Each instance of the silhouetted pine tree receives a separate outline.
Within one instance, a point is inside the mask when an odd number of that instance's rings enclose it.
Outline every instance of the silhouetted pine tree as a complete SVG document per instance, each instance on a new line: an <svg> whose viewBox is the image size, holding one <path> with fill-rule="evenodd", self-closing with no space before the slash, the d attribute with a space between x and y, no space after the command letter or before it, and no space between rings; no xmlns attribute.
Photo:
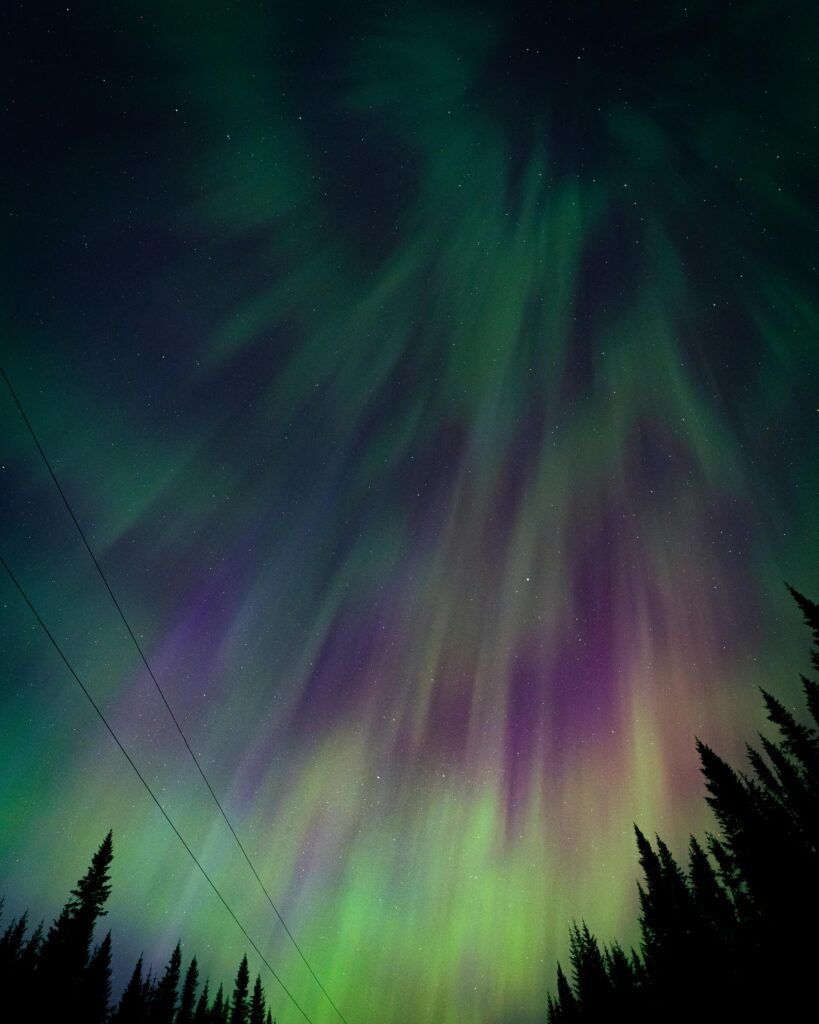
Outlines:
<svg viewBox="0 0 819 1024"><path fill-rule="evenodd" d="M201 993L197 1002L193 1018L193 1024L207 1024L210 1018L209 993L209 981L206 979Z"/></svg>
<svg viewBox="0 0 819 1024"><path fill-rule="evenodd" d="M129 981L122 993L119 1003L112 1017L113 1024L143 1024L147 1015L147 1010L145 996L145 982L143 978L143 958L140 954Z"/></svg>
<svg viewBox="0 0 819 1024"><path fill-rule="evenodd" d="M757 751L749 747L749 757L761 784L780 805L787 816L792 840L805 864L804 870L811 873L810 863L819 845L819 735L815 730L796 721L793 715L774 697L763 691L769 720L777 727L782 737L780 744L775 744L761 735L762 747L773 769L769 768Z"/></svg>
<svg viewBox="0 0 819 1024"><path fill-rule="evenodd" d="M761 735L761 751L749 746L747 755L754 775L748 778L733 771L705 745L698 744L711 805L721 828L720 869L732 892L741 927L746 977L754 980L755 1010L782 1014L795 986L778 987L764 978L806 978L813 969L811 956L803 943L788 942L785 937L798 934L804 921L814 917L819 908L816 880L819 863L819 737L816 730L798 722L779 700L762 690L768 717L780 733L778 742ZM816 638L819 625L818 607L790 588ZM803 678L803 688L810 713L815 709L815 684ZM813 665L819 665L816 650L812 654Z"/></svg>
<svg viewBox="0 0 819 1024"><path fill-rule="evenodd" d="M27 991L32 986L40 950L42 945L43 925L41 921L31 936L23 945L17 959L15 974L17 983L22 991Z"/></svg>
<svg viewBox="0 0 819 1024"><path fill-rule="evenodd" d="M815 790L819 783L819 737L814 729L799 723L780 701L763 689L762 693L769 719L779 730L782 736L782 747L784 754L798 762L797 771L808 789ZM808 699L811 685L810 681L802 677L805 695Z"/></svg>
<svg viewBox="0 0 819 1024"><path fill-rule="evenodd" d="M766 854L772 838L769 833L770 815L765 813L764 801L758 786L753 786L705 744L697 739L697 748L708 793L706 800L714 811L720 830L721 867L736 893L748 893L749 887L753 889L757 902L770 885L769 873L770 865ZM739 900L738 905L746 914L750 909L755 914L760 909Z"/></svg>
<svg viewBox="0 0 819 1024"><path fill-rule="evenodd" d="M596 939L589 931L584 921L581 928L575 923L570 931L570 954L575 992L581 1019L595 1019L610 1010L612 990L607 973L603 956Z"/></svg>
<svg viewBox="0 0 819 1024"><path fill-rule="evenodd" d="M16 973L18 960L24 947L24 942L27 929L27 920L28 912L26 911L18 918L13 918L0 937L0 984L5 985L8 979Z"/></svg>
<svg viewBox="0 0 819 1024"><path fill-rule="evenodd" d="M249 1024L264 1024L265 1010L265 998L260 976L256 976L249 1011Z"/></svg>
<svg viewBox="0 0 819 1024"><path fill-rule="evenodd" d="M236 976L229 1017L230 1024L247 1024L248 1014L249 969L246 954L240 963Z"/></svg>
<svg viewBox="0 0 819 1024"><path fill-rule="evenodd" d="M109 1008L111 992L111 935L110 930L93 953L84 971L81 982L78 1002L82 1009L80 1019L88 1024L105 1024L109 1017Z"/></svg>
<svg viewBox="0 0 819 1024"><path fill-rule="evenodd" d="M691 837L689 847L689 863L688 878L697 915L695 937L699 968L698 989L702 992L715 992L715 1006L727 1011L731 1005L737 1011L737 1000L744 1000L741 982L742 970L747 954L738 924L737 914L729 894L721 883L705 851L695 838Z"/></svg>
<svg viewBox="0 0 819 1024"><path fill-rule="evenodd" d="M20 918L12 919L0 939L0 996L6 1008L26 1007L30 1004L34 973L42 939L42 924L39 925L30 938L26 938L28 914L24 912Z"/></svg>
<svg viewBox="0 0 819 1024"><path fill-rule="evenodd" d="M799 939L819 909L819 731L800 722L782 702L762 690L768 718L780 733L777 742L761 735L760 748L746 747L752 775L738 773L704 743L696 742L709 803L719 825L719 836L708 835L707 851L692 837L686 874L658 836L655 849L636 828L637 848L644 879L639 885L642 959L633 953L630 961L616 944L603 952L587 929L574 926L570 933L573 987L558 966L557 995L548 1002L549 1024L602 1020L604 1014L634 1022L799 1019L813 999L814 948ZM811 655L813 666L819 670L819 607L789 588L812 630L816 646ZM819 684L801 677L808 713L819 727Z"/></svg>
<svg viewBox="0 0 819 1024"><path fill-rule="evenodd" d="M199 973L196 957L190 961L180 993L181 949L178 942L159 981L145 973L141 954L113 1012L110 1007L112 934L108 932L91 953L90 949L95 922L105 914L104 905L110 893L109 872L113 851L110 831L92 858L88 871L79 881L43 941L42 924L26 939L27 913L11 921L0 934L0 1018L46 1024L77 1020L78 1024L272 1024L261 981L258 975L250 998L247 956L243 956L237 971L231 1001L227 1001L221 984L211 1006L207 979L197 1000ZM4 904L0 898L0 915Z"/></svg>
<svg viewBox="0 0 819 1024"><path fill-rule="evenodd" d="M547 1004L547 1018L548 1024L575 1024L581 1020L578 1003L561 965L557 964L557 992L554 1001L550 995Z"/></svg>
<svg viewBox="0 0 819 1024"><path fill-rule="evenodd" d="M223 993L223 986L220 984L214 1001L210 1009L209 1020L209 1024L228 1024L228 1006Z"/></svg>
<svg viewBox="0 0 819 1024"><path fill-rule="evenodd" d="M683 965L696 959L695 908L683 872L661 839L656 837L656 853L640 830L635 827L640 864L646 881L638 886L640 908L641 948L648 981L648 1000L657 1012L663 1012L668 1020L683 1019L690 1009L691 999L695 997L696 979L683 985L680 975ZM663 993L679 988L680 993L673 1006L663 1007Z"/></svg>
<svg viewBox="0 0 819 1024"><path fill-rule="evenodd" d="M642 974L633 950L630 958L616 941L603 952L605 969L611 989L611 998L609 1015L617 1019L631 1022L643 1019L644 994L641 986Z"/></svg>
<svg viewBox="0 0 819 1024"><path fill-rule="evenodd" d="M174 1024L181 969L181 953L180 944L177 943L162 977L156 985L151 1003L150 1024Z"/></svg>
<svg viewBox="0 0 819 1024"><path fill-rule="evenodd" d="M192 1024L194 1016L196 1001L196 992L198 985L198 967L196 957L193 957L186 972L181 994L179 1006L176 1017L176 1024Z"/></svg>
<svg viewBox="0 0 819 1024"><path fill-rule="evenodd" d="M811 658L814 668L819 672L819 605L807 598L786 583L787 589L803 613L805 624L812 630L814 649L811 654ZM812 712L814 719L819 727L819 715Z"/></svg>
<svg viewBox="0 0 819 1024"><path fill-rule="evenodd" d="M109 871L113 855L112 836L110 830L93 857L89 869L72 890L69 899L46 936L37 960L37 976L34 998L39 1004L38 1011L44 1019L71 1016L81 1012L80 993L84 971L88 963L94 926L98 918L105 915L104 905L110 893Z"/></svg>
<svg viewBox="0 0 819 1024"><path fill-rule="evenodd" d="M157 983L150 969L142 984L142 1001L144 1006L145 1020L149 1024L153 1024Z"/></svg>

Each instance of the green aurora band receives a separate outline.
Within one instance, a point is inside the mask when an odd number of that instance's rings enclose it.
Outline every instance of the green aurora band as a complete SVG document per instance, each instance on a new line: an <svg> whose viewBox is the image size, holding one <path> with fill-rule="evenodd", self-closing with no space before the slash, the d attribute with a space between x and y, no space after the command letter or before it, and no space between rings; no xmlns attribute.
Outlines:
<svg viewBox="0 0 819 1024"><path fill-rule="evenodd" d="M184 729L285 918L350 1024L538 1022L571 919L583 917L602 940L633 938L636 909L634 820L682 853L688 833L708 828L693 736L736 758L760 721L758 683L793 701L805 642L782 580L818 599L817 408L817 8L761 2L722 5L692 0L687 4L465 4L233 5L124 4L56 13L51 30L18 13L9 260L3 361ZM180 847L4 577L0 872L10 908L53 917L109 826L116 844L110 913L120 985L142 948L157 970L179 937L212 978L228 980L247 945ZM7 394L1 402L3 552L192 847L316 1024L336 1019L265 904L175 734ZM302 1019L265 977L280 1024Z"/></svg>

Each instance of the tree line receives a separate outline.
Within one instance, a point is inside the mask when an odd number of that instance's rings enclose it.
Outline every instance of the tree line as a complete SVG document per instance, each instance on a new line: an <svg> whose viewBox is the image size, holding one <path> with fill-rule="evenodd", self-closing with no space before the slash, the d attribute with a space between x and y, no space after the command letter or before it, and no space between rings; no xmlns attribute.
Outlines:
<svg viewBox="0 0 819 1024"><path fill-rule="evenodd" d="M685 866L679 863L659 835L652 842L635 826L638 857L643 879L639 884L639 945L626 951L620 943L601 944L583 921L570 928L568 974L558 963L555 990L547 999L546 1024L595 1024L609 1016L633 1024L801 1019L814 1000L817 945L812 933L819 907L819 683L801 675L808 725L800 721L774 696L762 689L767 717L779 732L776 741L760 734L758 745L746 745L748 771L737 771L701 741L696 744L717 829L701 842L691 836ZM207 979L201 987L195 956L182 976L182 954L178 943L161 975L154 977L139 958L116 1006L111 1004L111 934L94 945L94 931L111 891L109 871L114 851L110 831L47 933L40 924L30 935L26 913L10 922L0 937L0 986L5 1008L21 1019L50 1022L65 1018L88 1024L274 1024L259 975L251 991L247 956L241 960L230 995L220 985L212 997ZM812 665L819 672L819 606L789 587L813 634Z"/></svg>
<svg viewBox="0 0 819 1024"><path fill-rule="evenodd" d="M111 892L109 872L113 856L113 842L110 830L93 856L89 869L75 886L61 912L45 934L41 924L29 934L27 912L10 921L0 937L0 990L9 1018L50 1023L66 1019L84 1024L275 1024L258 974L251 990L247 956L241 959L230 995L220 985L212 997L208 980L201 986L196 956L192 958L182 976L182 952L178 943L162 973L154 978L140 956L118 1002L112 1006L111 952L112 947L110 931L94 946L95 923L106 914L104 906Z"/></svg>
<svg viewBox="0 0 819 1024"><path fill-rule="evenodd" d="M817 946L813 933L819 907L819 703L819 683L801 675L808 725L801 722L776 698L762 689L767 717L779 733L776 741L760 734L757 745L746 744L748 769L738 772L704 743L697 741L700 764L718 830L701 842L691 836L686 864L679 864L659 835L652 842L635 826L639 863L644 880L639 885L639 944L626 952L618 942L603 946L582 922L571 925L568 974L558 964L555 993L548 998L547 1024L583 1024L602 1021L604 1014L634 1024L654 1022L799 1020L815 1002ZM813 634L812 666L819 672L819 606L788 587Z"/></svg>

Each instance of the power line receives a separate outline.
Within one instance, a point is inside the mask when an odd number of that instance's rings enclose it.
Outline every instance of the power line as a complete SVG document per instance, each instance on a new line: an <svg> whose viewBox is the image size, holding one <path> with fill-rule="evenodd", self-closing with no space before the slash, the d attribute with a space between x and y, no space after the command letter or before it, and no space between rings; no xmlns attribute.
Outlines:
<svg viewBox="0 0 819 1024"><path fill-rule="evenodd" d="M75 670L6 561L0 555L0 562L72 676L116 743L140 781L187 852L214 892L261 960L269 970L286 995L308 1023L313 1024L311 1019L295 998L244 927L184 838L153 791L151 787L122 743L111 725Z"/></svg>
<svg viewBox="0 0 819 1024"><path fill-rule="evenodd" d="M270 895L224 809L187 738L162 689L133 630L130 625L91 546L55 473L4 368L0 364L0 372L39 453L97 571L152 681L199 773L267 901L273 910L287 935L317 985L343 1024L349 1024L330 996L309 962Z"/></svg>

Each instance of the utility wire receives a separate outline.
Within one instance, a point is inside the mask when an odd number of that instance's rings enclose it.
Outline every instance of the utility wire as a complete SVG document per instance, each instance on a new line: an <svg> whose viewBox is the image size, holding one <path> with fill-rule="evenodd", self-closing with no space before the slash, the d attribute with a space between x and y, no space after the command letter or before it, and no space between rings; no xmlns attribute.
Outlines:
<svg viewBox="0 0 819 1024"><path fill-rule="evenodd" d="M343 1024L349 1023L334 1002L307 959L265 886L189 742L160 685L133 630L130 625L86 536L60 483L4 368L0 364L0 372L39 453L97 571L151 679L199 773L258 884L298 954L321 991Z"/></svg>
<svg viewBox="0 0 819 1024"><path fill-rule="evenodd" d="M311 1019L295 998L244 927L184 838L181 834L143 775L75 670L6 561L0 555L0 562L72 676L77 683L163 816L193 861L247 940L296 1008L309 1024L313 1024Z"/></svg>

